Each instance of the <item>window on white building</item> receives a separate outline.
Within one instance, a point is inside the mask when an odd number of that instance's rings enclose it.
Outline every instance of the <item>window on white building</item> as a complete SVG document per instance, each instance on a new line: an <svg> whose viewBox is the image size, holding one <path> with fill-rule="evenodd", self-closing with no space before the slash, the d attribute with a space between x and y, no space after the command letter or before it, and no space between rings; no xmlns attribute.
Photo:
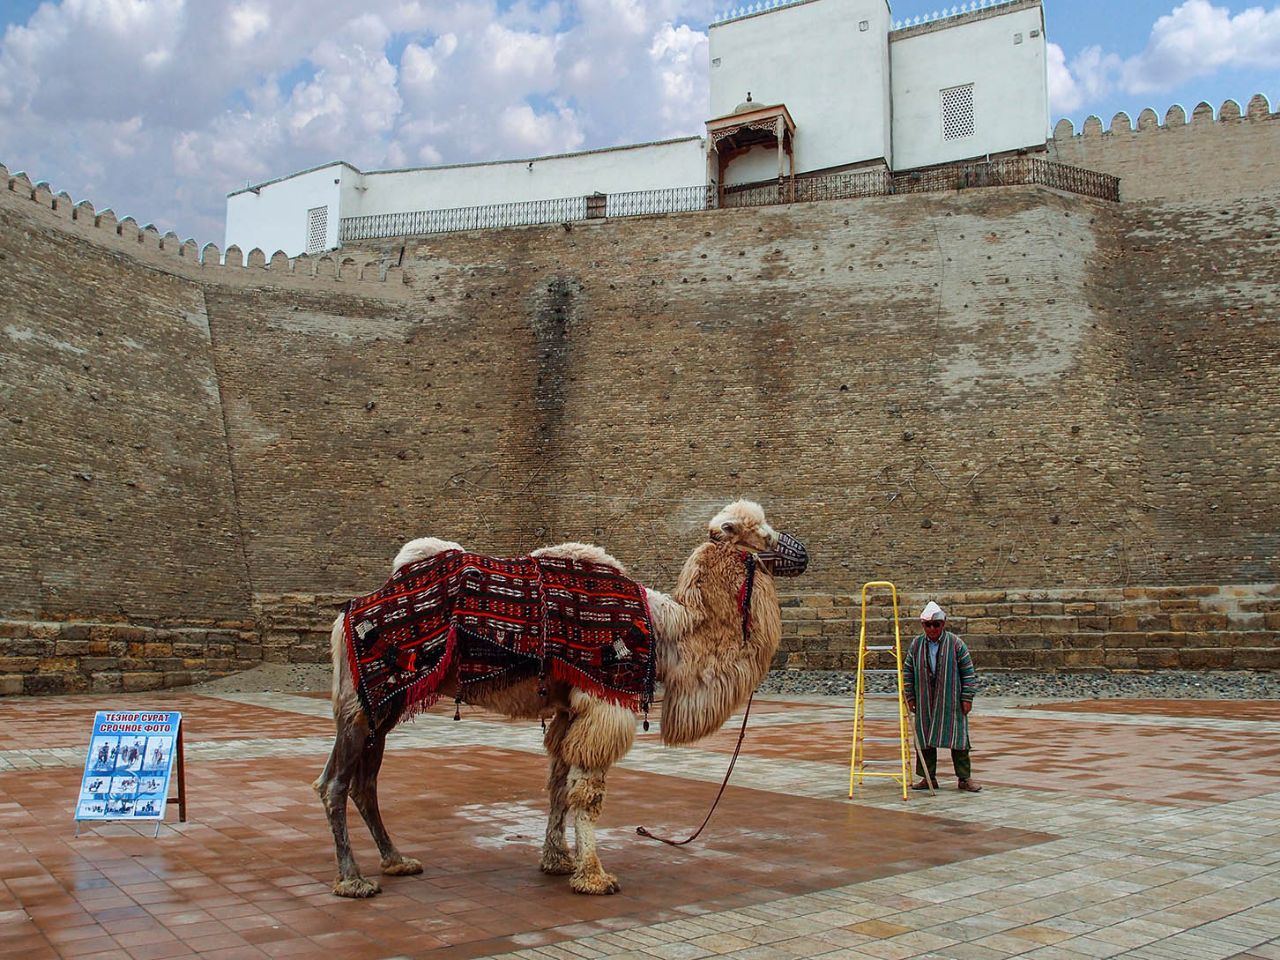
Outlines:
<svg viewBox="0 0 1280 960"><path fill-rule="evenodd" d="M322 252L326 249L327 233L328 205L307 210L307 237L306 252L310 255Z"/></svg>
<svg viewBox="0 0 1280 960"><path fill-rule="evenodd" d="M973 136L975 131L973 90L975 86L971 83L941 90L940 94L943 140L956 140Z"/></svg>

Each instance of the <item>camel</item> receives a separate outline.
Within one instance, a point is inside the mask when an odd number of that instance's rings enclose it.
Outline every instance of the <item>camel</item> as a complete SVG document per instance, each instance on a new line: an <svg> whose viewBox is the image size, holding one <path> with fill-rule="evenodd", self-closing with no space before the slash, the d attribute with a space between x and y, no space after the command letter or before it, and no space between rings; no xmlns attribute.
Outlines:
<svg viewBox="0 0 1280 960"><path fill-rule="evenodd" d="M781 617L774 576L799 576L808 562L801 542L770 527L759 504L741 499L726 506L708 524L709 537L688 556L671 595L641 586L651 616L653 675L663 688L660 734L664 745L689 744L717 731L745 703L767 673L781 639ZM544 720L544 745L549 758L549 812L539 868L546 874L570 876L569 885L577 893L599 895L619 892L618 879L602 868L594 828L603 808L608 770L632 748L639 716L633 708L600 697L564 680L527 678L508 687L468 693L468 702L511 717ZM369 716L353 681L341 613L331 634L334 673L332 699L337 734L328 762L313 785L322 799L335 841L338 870L332 893L342 897L367 898L380 892L379 881L363 877L352 853L346 818L348 797L354 800L379 849L384 876L420 874L422 864L398 851L382 821L377 802L377 779L387 735L402 718L397 714ZM626 576L625 567L594 544L566 543L534 550L530 557L566 558L606 565ZM405 565L463 548L459 544L430 537L407 542L393 561L393 574ZM453 698L459 689L457 665L444 672L438 693ZM567 843L566 821L574 823L574 851Z"/></svg>

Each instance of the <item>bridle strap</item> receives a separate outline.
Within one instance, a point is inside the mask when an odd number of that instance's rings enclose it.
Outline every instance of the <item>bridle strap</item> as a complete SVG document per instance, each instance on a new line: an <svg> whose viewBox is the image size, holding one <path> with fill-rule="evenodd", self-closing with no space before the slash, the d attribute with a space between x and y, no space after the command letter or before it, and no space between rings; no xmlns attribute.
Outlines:
<svg viewBox="0 0 1280 960"><path fill-rule="evenodd" d="M749 639L751 613L751 602L754 585L755 574L757 559L755 555L750 553L744 553L743 557L746 570L743 587L740 596L740 612L742 620L742 638L744 647Z"/></svg>

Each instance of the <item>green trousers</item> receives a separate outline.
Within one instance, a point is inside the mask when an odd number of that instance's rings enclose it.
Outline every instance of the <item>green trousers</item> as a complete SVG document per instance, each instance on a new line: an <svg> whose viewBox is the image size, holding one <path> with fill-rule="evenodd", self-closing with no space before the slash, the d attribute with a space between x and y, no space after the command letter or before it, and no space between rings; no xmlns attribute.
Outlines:
<svg viewBox="0 0 1280 960"><path fill-rule="evenodd" d="M921 760L927 765L930 780L936 783L937 760L938 748L927 747L918 749L916 761L916 774L923 779L925 775ZM971 773L970 750L953 750L950 753L954 771L958 779L963 780L970 779Z"/></svg>

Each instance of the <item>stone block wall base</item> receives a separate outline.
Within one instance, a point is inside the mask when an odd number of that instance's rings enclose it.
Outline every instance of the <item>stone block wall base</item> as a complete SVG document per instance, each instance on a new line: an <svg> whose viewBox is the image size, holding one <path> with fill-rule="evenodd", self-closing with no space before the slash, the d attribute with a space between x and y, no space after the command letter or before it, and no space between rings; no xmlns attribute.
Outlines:
<svg viewBox="0 0 1280 960"><path fill-rule="evenodd" d="M342 606L350 597L330 594L292 594L259 594L254 597L254 612L262 647L262 661L273 663L327 663L331 661L330 641L332 626Z"/></svg>
<svg viewBox="0 0 1280 960"><path fill-rule="evenodd" d="M88 621L53 621L0 619L0 695L134 692L183 686L246 670L260 661L259 637L245 622L176 623L157 625Z"/></svg>
<svg viewBox="0 0 1280 960"><path fill-rule="evenodd" d="M1142 670L1280 670L1280 584L1231 584L1019 591L984 590L934 594L899 594L903 643L916 634L918 612L931 598L947 609L950 627L964 637L980 670L1079 672ZM254 598L253 621L154 624L0 619L0 696L81 693L124 693L181 686L246 670L259 663L328 663L331 626L346 597L326 594L263 594ZM783 638L774 669L855 670L860 610L857 595L791 594L782 596ZM870 608L868 642L892 641L892 625L886 601Z"/></svg>
<svg viewBox="0 0 1280 960"><path fill-rule="evenodd" d="M946 593L899 593L900 628L904 645L919 632L917 618L926 601L936 600L947 611L949 627L964 638L979 670L1071 672L1178 669L1183 670L1237 669L1280 670L1280 583L1217 585L1168 585L1033 590L981 590ZM783 596L783 640L774 668L855 671L861 611L859 594L796 594ZM868 612L868 644L893 642L893 626L888 598L878 596Z"/></svg>

